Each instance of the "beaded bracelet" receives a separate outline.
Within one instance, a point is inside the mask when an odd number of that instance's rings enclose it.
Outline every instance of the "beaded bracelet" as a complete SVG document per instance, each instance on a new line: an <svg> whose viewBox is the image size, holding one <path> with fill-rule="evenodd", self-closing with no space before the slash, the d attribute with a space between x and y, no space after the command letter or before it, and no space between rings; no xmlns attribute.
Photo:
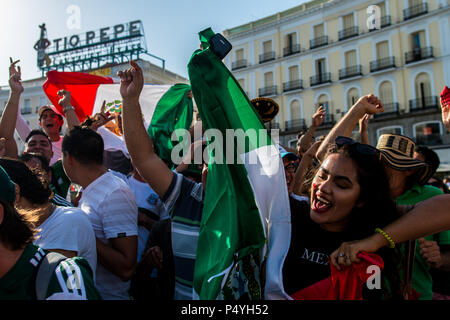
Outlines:
<svg viewBox="0 0 450 320"><path fill-rule="evenodd" d="M376 232L380 234L385 237L385 238L389 243L389 248L393 249L394 247L395 249L395 243L389 235L381 229L380 228L376 228L375 231Z"/></svg>

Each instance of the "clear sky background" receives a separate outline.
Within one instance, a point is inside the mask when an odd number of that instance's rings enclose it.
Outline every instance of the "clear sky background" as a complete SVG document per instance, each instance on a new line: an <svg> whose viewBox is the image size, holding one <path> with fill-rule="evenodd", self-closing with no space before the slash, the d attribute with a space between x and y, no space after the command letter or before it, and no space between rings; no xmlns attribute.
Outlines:
<svg viewBox="0 0 450 320"><path fill-rule="evenodd" d="M187 63L193 51L199 47L198 32L208 27L212 28L217 33L276 13L296 6L307 1L303 0L131 0L125 1L113 0L0 0L0 87L8 84L8 75L9 57L21 60L22 74L23 81L40 77L41 73L37 66L37 53L33 48L40 35L39 24L46 23L49 40L82 33L136 20L141 20L143 24L149 53L153 54L166 60L166 68L187 78ZM80 8L81 16L81 29L68 29L67 22L70 16L66 11L70 5L76 5ZM161 65L158 61L150 59L151 62Z"/></svg>

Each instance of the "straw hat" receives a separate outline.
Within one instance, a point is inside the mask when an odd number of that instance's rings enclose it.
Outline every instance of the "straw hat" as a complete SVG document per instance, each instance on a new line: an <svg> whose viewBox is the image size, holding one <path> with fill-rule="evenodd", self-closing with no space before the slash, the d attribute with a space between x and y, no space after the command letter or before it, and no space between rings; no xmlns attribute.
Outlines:
<svg viewBox="0 0 450 320"><path fill-rule="evenodd" d="M393 134L384 134L378 139L377 149L381 151L382 158L387 165L393 169L402 171L411 170L417 170L418 183L422 185L426 184L430 177L432 176L433 172L432 168L424 162L414 159L415 143L409 138L401 135Z"/></svg>
<svg viewBox="0 0 450 320"><path fill-rule="evenodd" d="M279 111L279 106L273 99L267 98L256 98L252 100L250 100L262 119L264 123L270 122L277 115Z"/></svg>

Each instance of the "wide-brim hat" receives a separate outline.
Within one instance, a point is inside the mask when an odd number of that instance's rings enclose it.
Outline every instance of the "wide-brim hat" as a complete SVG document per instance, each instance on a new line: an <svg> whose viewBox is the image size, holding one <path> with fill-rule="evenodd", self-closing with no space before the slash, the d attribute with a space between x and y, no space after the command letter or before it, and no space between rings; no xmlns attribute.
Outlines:
<svg viewBox="0 0 450 320"><path fill-rule="evenodd" d="M382 134L378 141L377 148L381 153L383 161L390 167L396 170L404 171L411 170L417 170L418 183L422 185L426 184L429 179L433 174L432 167L420 160L414 159L415 143L409 138L401 135L393 134Z"/></svg>
<svg viewBox="0 0 450 320"><path fill-rule="evenodd" d="M279 111L279 106L273 99L267 98L263 98L259 97L261 98L256 98L251 100L252 103L255 108L262 119L264 123L266 123L272 121Z"/></svg>
<svg viewBox="0 0 450 320"><path fill-rule="evenodd" d="M46 111L46 110L50 110L62 117L64 117L63 115L55 106L51 105L46 105L39 108L38 113L39 120L41 119L42 113Z"/></svg>

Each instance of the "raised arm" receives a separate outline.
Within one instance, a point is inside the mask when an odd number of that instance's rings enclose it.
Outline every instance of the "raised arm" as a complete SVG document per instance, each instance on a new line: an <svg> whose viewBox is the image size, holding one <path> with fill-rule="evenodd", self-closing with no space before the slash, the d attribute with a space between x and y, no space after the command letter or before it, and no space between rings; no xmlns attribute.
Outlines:
<svg viewBox="0 0 450 320"><path fill-rule="evenodd" d="M319 161L322 161L325 155L330 144L334 143L335 139L339 136L343 136L350 137L352 132L358 123L360 119L364 117L366 113L367 114L374 114L384 112L381 102L376 96L371 94L362 97L353 105L344 117L337 123L326 137L319 149L316 156Z"/></svg>
<svg viewBox="0 0 450 320"><path fill-rule="evenodd" d="M315 132L320 125L322 125L323 122L326 116L326 109L324 109L322 105L317 110L312 117L312 123L311 125L305 134L299 139L301 151L302 149L305 152L309 150L311 146L311 141L313 140Z"/></svg>
<svg viewBox="0 0 450 320"><path fill-rule="evenodd" d="M302 157L298 168L295 174L294 182L294 186L293 193L297 195L302 195L301 191L303 187L305 181L304 180L306 175L308 171L312 165L315 155L321 143L320 141L316 141L307 151Z"/></svg>
<svg viewBox="0 0 450 320"><path fill-rule="evenodd" d="M440 195L419 203L415 208L387 226L381 229L396 243L401 243L408 240L413 240L428 235L445 231L450 229L450 195ZM378 233L374 233L374 235L362 240L344 243L330 256L332 262L335 266L349 264L352 262L359 262L357 255L361 251L371 252L375 252L381 248L390 244L385 237ZM345 261L342 257L350 257Z"/></svg>
<svg viewBox="0 0 450 320"><path fill-rule="evenodd" d="M369 142L368 131L368 127L369 123L370 115L366 114L359 122L360 141L360 142L364 144L370 144Z"/></svg>
<svg viewBox="0 0 450 320"><path fill-rule="evenodd" d="M163 198L171 183L173 174L167 166L158 156L154 151L153 144L143 124L141 108L139 102L140 94L143 88L144 82L142 70L134 61L130 61L131 68L127 70L118 72L121 82L120 91L123 101L123 107L122 116L124 136L126 145L134 165L140 174L158 195Z"/></svg>
<svg viewBox="0 0 450 320"><path fill-rule="evenodd" d="M0 120L0 137L6 138L5 147L5 155L11 157L17 158L18 154L18 150L17 145L14 139L14 132L17 120L19 105L20 97L24 89L22 85L21 78L21 70L19 65L16 70L16 65L20 60L13 62L12 58L9 59L11 63L9 69L10 81L9 79L10 93L9 98L4 110L3 114Z"/></svg>
<svg viewBox="0 0 450 320"><path fill-rule="evenodd" d="M60 98L61 96L61 98L58 102L58 103L63 109L64 114L65 114L69 132L72 129L76 126L79 126L80 124L79 120L76 114L74 109L71 105L71 94L69 91L65 90L59 90L57 93Z"/></svg>

